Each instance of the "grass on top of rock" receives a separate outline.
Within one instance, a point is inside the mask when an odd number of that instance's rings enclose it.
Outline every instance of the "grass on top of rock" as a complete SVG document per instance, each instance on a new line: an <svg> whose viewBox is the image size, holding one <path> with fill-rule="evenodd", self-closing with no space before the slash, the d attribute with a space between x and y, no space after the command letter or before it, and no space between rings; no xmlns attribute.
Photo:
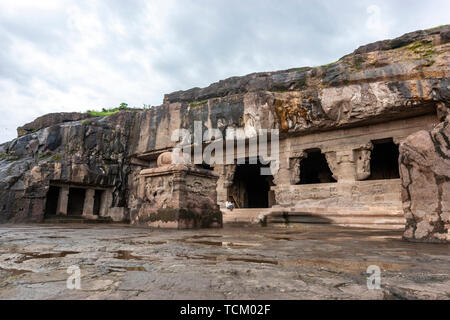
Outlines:
<svg viewBox="0 0 450 320"><path fill-rule="evenodd" d="M97 117L101 117L110 115L114 114L123 110L129 110L128 104L124 103L121 103L119 107L108 109L103 108L102 111L88 110L86 111L92 116Z"/></svg>
<svg viewBox="0 0 450 320"><path fill-rule="evenodd" d="M87 113L94 117L102 117L111 115L119 112L125 110L148 110L154 107L144 104L142 108L130 107L129 107L127 103L121 103L119 107L113 108L108 109L104 108L100 111L92 110L87 110L86 113ZM90 122L88 121L82 124L87 124Z"/></svg>
<svg viewBox="0 0 450 320"><path fill-rule="evenodd" d="M447 25L440 25L426 29L425 30L427 31L436 29L441 28Z"/></svg>

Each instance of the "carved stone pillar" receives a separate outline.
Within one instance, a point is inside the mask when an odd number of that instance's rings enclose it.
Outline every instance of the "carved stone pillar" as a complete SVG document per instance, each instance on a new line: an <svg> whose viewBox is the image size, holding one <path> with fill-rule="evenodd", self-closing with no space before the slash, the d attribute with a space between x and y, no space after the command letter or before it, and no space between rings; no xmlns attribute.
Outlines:
<svg viewBox="0 0 450 320"><path fill-rule="evenodd" d="M356 163L356 178L359 182L360 181L364 180L370 177L371 173L370 164L371 156L371 152L373 148L373 144L369 142L365 145L360 147L360 148L354 150L354 156Z"/></svg>
<svg viewBox="0 0 450 320"><path fill-rule="evenodd" d="M68 187L65 186L60 188L57 207L57 215L67 215L68 205L69 191L69 187Z"/></svg>
<svg viewBox="0 0 450 320"><path fill-rule="evenodd" d="M300 168L301 160L305 158L306 154L302 151L303 152L296 152L292 154L291 155L289 159L289 167L290 177L289 181L291 185L295 185L299 183L300 181L300 173L301 175Z"/></svg>
<svg viewBox="0 0 450 320"><path fill-rule="evenodd" d="M352 150L347 150L343 151L336 151L336 163L338 167L338 182L351 182L356 180L356 171L355 164L354 155Z"/></svg>
<svg viewBox="0 0 450 320"><path fill-rule="evenodd" d="M219 178L217 182L217 201L220 207L223 208L225 207L225 203L228 199L229 195L229 188L232 186L236 169L235 163L230 165L215 165L214 171L218 174Z"/></svg>
<svg viewBox="0 0 450 320"><path fill-rule="evenodd" d="M339 180L339 173L337 161L336 152L332 151L328 152L326 152L324 153L327 161L328 166L330 169L332 173L332 177L337 181Z"/></svg>
<svg viewBox="0 0 450 320"><path fill-rule="evenodd" d="M91 218L94 216L94 208L95 194L95 190L93 189L87 189L85 193L85 199L83 208L83 212L82 216L84 217Z"/></svg>

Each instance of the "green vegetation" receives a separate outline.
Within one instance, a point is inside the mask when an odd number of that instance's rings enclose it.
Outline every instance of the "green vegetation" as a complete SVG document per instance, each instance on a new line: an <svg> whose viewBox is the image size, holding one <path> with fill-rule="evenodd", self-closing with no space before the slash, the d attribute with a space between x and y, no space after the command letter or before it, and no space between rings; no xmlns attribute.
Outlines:
<svg viewBox="0 0 450 320"><path fill-rule="evenodd" d="M12 161L20 159L18 158L20 157L16 155L12 155L7 153L0 153L0 160L5 160Z"/></svg>
<svg viewBox="0 0 450 320"><path fill-rule="evenodd" d="M326 64L314 66L313 68L319 68L326 67L330 66L339 62L339 60L337 60Z"/></svg>
<svg viewBox="0 0 450 320"><path fill-rule="evenodd" d="M330 63L319 66L320 67L327 67L333 64L339 63L337 62L340 60L335 60L337 61L330 62Z"/></svg>
<svg viewBox="0 0 450 320"><path fill-rule="evenodd" d="M444 25L440 25L438 26L426 29L425 30L427 31L436 29L446 26Z"/></svg>
<svg viewBox="0 0 450 320"><path fill-rule="evenodd" d="M127 103L121 103L119 107L108 109L103 108L102 111L100 111L88 110L87 113L88 113L92 116L97 117L101 117L111 115L123 110L127 110L131 109L129 108Z"/></svg>
<svg viewBox="0 0 450 320"><path fill-rule="evenodd" d="M55 161L61 161L62 159L62 155L60 154L56 154L52 156L52 160Z"/></svg>
<svg viewBox="0 0 450 320"><path fill-rule="evenodd" d="M207 100L199 101L195 100L197 101L193 101L189 103L189 106L192 107L196 107L201 106L207 104Z"/></svg>
<svg viewBox="0 0 450 320"><path fill-rule="evenodd" d="M289 92L291 90L276 88L277 87L269 89L270 92L274 92L281 93Z"/></svg>
<svg viewBox="0 0 450 320"><path fill-rule="evenodd" d="M87 110L86 113L87 113L94 117L102 117L111 115L119 112L123 110L148 110L154 107L153 106L144 104L142 108L130 107L129 107L127 103L121 103L119 107L113 108L108 109L104 108L100 111L91 110ZM89 124L91 120L86 120L81 123L83 124Z"/></svg>
<svg viewBox="0 0 450 320"><path fill-rule="evenodd" d="M426 41L422 40L421 41L417 41L413 43L408 46L408 50L412 51L412 52L421 56L421 59L425 59L428 63L427 65L429 66L433 65L435 61L432 58L432 56L435 52L433 46L433 45L430 41Z"/></svg>
<svg viewBox="0 0 450 320"><path fill-rule="evenodd" d="M360 55L355 55L353 60L354 66L356 70L360 70L362 69L362 65L364 61L363 57Z"/></svg>

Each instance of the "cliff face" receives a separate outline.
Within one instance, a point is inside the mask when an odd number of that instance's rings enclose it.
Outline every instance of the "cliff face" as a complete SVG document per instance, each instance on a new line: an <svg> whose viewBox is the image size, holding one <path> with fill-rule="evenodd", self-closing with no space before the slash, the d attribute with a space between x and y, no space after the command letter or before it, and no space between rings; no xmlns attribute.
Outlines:
<svg viewBox="0 0 450 320"><path fill-rule="evenodd" d="M228 128L244 128L249 134L260 128L266 129L279 128L282 135L307 134L316 131L361 125L433 112L437 109L444 112L450 104L450 25L430 30L413 32L393 40L383 41L361 47L354 52L329 65L312 68L301 68L275 72L256 73L245 76L226 79L202 89L198 88L165 95L163 105L144 111L125 111L103 118L86 118L86 115L64 114L45 116L19 129L19 138L0 146L0 221L42 221L46 197L50 181L54 180L72 183L104 186L113 189L113 207L134 207L138 202L135 191L138 171L144 166L133 157L174 146L170 139L172 131L178 128L192 128L195 120L200 120L207 127L217 128L224 131Z"/></svg>

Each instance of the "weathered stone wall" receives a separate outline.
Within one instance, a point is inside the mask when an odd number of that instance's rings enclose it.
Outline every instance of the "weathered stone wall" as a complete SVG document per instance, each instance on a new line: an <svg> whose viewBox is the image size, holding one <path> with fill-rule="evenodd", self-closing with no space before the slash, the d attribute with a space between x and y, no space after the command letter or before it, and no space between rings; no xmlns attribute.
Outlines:
<svg viewBox="0 0 450 320"><path fill-rule="evenodd" d="M436 242L445 241L450 242L450 115L443 122L430 131L423 130L410 135L400 146L400 170L402 181L402 193L403 207L407 223L404 238L414 241L423 241Z"/></svg>

